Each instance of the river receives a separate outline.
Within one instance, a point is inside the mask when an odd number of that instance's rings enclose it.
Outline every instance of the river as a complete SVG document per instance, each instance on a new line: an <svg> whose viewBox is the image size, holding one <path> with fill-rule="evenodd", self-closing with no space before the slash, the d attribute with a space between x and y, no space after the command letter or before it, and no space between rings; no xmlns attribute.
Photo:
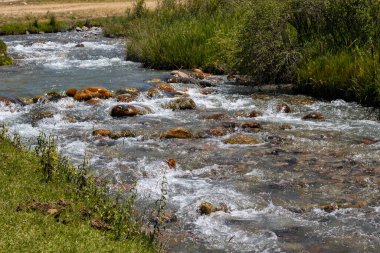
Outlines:
<svg viewBox="0 0 380 253"><path fill-rule="evenodd" d="M380 252L380 130L379 111L341 100L326 102L303 96L260 92L256 89L228 82L225 76L212 78L218 81L215 87L203 88L193 84L173 84L174 87L187 93L196 103L196 110L174 111L163 106L176 98L166 95L150 98L146 92L155 84L147 80L167 77L169 72L144 69L137 63L125 61L125 47L122 40L103 38L97 30L90 32L71 32L55 34L26 35L1 37L8 45L10 55L16 59L17 65L0 68L0 95L31 97L54 91L63 92L69 88L100 86L113 90L125 87L132 87L141 90L137 100L127 103L121 103L112 98L99 105L90 105L67 97L51 102L28 105L24 107L0 105L0 121L8 125L11 133L19 133L27 144L42 132L58 136L59 150L78 164L87 154L94 174L109 179L115 186L132 183L136 178L140 204L151 207L164 191L167 200L167 207L177 218L166 225L161 237L168 250L172 252ZM129 104L149 107L151 113L141 116L122 118L110 117L112 107L120 104ZM127 130L135 132L137 137L119 139L97 138L92 135L94 129ZM200 138L170 139L160 138L164 132L175 127L187 127ZM198 209L203 200L216 205L225 204L229 210L215 212L210 215L200 215ZM241 134L252 137L260 142L255 145L241 145L225 144L226 139ZM312 112L319 112L325 116L325 121L305 120L301 118ZM226 135L217 137L206 133L216 127L226 130ZM277 106L285 102L291 109L290 113L278 112ZM263 129L240 127L246 122L259 123ZM177 163L175 171L165 161L173 157ZM253 110L263 113L254 118L247 116Z"/></svg>

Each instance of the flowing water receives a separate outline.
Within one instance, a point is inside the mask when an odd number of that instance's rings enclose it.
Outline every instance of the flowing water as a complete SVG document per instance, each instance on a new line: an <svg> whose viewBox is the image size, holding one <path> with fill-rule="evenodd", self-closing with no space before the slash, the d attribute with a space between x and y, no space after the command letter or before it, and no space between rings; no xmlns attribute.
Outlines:
<svg viewBox="0 0 380 253"><path fill-rule="evenodd" d="M138 178L139 202L151 207L166 192L167 207L178 219L168 224L161 237L171 252L380 252L380 124L378 111L340 100L329 102L318 101L304 96L259 93L253 88L233 85L220 76L216 87L206 88L188 84L172 84L179 89L186 90L197 106L196 110L172 111L162 106L176 98L168 96L149 98L145 92L155 84L146 81L153 78L163 78L170 73L144 69L137 63L125 61L123 41L107 39L93 33L63 33L61 34L13 36L3 37L9 48L9 52L17 61L17 66L0 68L0 95L24 97L39 95L52 90L58 91L89 86L101 86L114 90L123 87L135 87L141 91L139 97L129 104L149 107L152 113L142 116L123 118L112 118L109 113L114 105L123 104L111 98L98 105L90 105L67 97L54 102L32 104L24 107L0 105L0 121L8 125L12 133L18 132L26 142L37 136L40 131L58 136L60 152L71 157L74 162L80 162L86 153L95 174L112 180L115 186L131 183ZM128 129L137 133L137 137L115 140L91 136L93 130L103 128L115 131ZM172 127L185 127L202 137L190 139L164 139L159 136ZM240 134L254 137L261 142L256 145L233 145L224 143L225 138ZM200 215L197 208L204 200L218 206L223 202L230 210L214 212L210 215ZM316 110L326 117L325 121L302 120L303 116ZM259 122L263 129L258 132L238 127L245 122ZM209 129L215 127L228 129L227 135L218 137L207 134ZM286 103L292 108L292 113L277 112L278 103ZM221 120L204 119L204 116L217 113L226 114ZM170 169L165 161L171 157L177 160L177 169ZM262 112L261 116L249 119L246 114L254 110ZM50 117L40 117L41 113L49 112ZM214 92L204 96L204 89ZM81 42L85 47L74 47Z"/></svg>

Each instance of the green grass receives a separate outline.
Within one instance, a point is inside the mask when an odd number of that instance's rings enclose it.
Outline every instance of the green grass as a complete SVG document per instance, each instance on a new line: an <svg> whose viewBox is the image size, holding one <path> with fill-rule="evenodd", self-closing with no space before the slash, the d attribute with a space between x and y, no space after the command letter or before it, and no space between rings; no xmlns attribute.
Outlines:
<svg viewBox="0 0 380 253"><path fill-rule="evenodd" d="M122 238L116 240L114 231L103 231L95 229L90 226L90 220L96 217L102 217L102 212L107 208L101 208L100 203L106 205L111 200L106 200L104 195L97 195L92 191L78 191L77 184L65 179L68 174L59 176L59 172L55 172L55 178L47 182L45 179L41 162L41 158L36 156L35 153L19 147L6 138L0 138L0 145L0 224L0 252L137 252L157 252L157 247L149 243L149 238L143 234L139 233L126 239ZM29 207L33 201L42 202L56 202L64 199L69 205L64 208L58 217L38 211L34 211ZM84 208L89 211L91 217L85 218L79 212ZM111 208L116 208L112 203Z"/></svg>

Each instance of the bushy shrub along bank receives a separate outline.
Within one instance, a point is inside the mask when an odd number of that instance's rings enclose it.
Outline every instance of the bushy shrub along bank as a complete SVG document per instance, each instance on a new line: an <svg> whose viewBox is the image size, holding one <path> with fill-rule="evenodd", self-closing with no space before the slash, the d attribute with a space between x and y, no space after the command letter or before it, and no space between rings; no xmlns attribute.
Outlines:
<svg viewBox="0 0 380 253"><path fill-rule="evenodd" d="M5 43L1 40L0 41L0 66L7 65L8 65L12 64L12 60L7 54L7 47Z"/></svg>
<svg viewBox="0 0 380 253"><path fill-rule="evenodd" d="M185 68L199 67L209 71L242 74L250 76L254 84L271 83L298 83L301 91L316 95L321 95L327 98L344 98L372 105L380 105L379 61L380 33L380 1L334 0L244 0L239 1L217 0L191 0L180 2L173 0L163 0L157 9L149 12L143 8L143 1L139 0L135 9L125 21L124 28L128 37L128 59L141 61L147 66L160 69Z"/></svg>

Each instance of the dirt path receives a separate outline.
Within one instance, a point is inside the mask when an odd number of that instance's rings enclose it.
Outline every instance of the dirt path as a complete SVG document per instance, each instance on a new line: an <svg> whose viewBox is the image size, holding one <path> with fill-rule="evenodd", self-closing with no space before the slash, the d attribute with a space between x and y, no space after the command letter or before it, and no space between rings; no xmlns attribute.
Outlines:
<svg viewBox="0 0 380 253"><path fill-rule="evenodd" d="M71 3L39 3L27 4L19 3L10 5L4 3L4 0L0 0L0 16L2 19L7 18L22 18L20 17L37 18L44 17L48 14L54 13L59 17L76 17L74 18L100 17L123 14L129 9L133 8L134 4L134 1L112 2L93 2ZM146 6L153 9L156 5L156 1L146 1Z"/></svg>

